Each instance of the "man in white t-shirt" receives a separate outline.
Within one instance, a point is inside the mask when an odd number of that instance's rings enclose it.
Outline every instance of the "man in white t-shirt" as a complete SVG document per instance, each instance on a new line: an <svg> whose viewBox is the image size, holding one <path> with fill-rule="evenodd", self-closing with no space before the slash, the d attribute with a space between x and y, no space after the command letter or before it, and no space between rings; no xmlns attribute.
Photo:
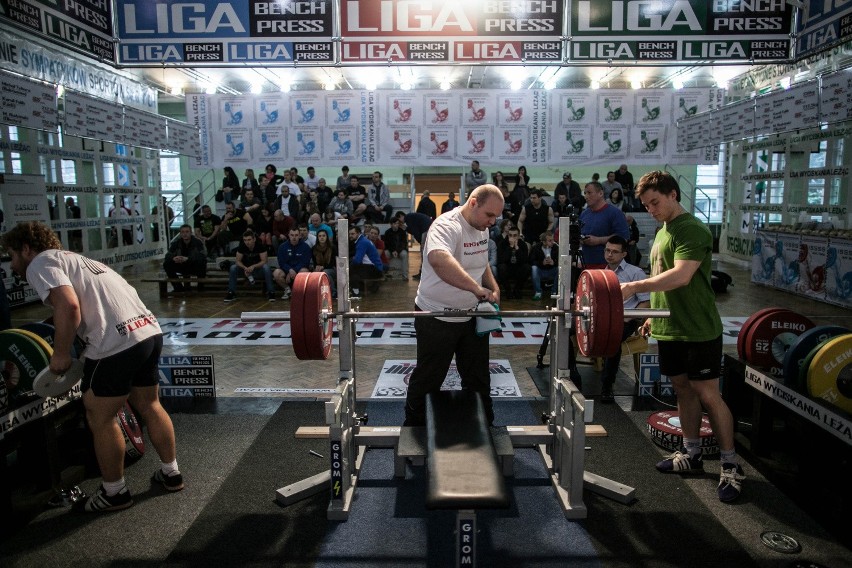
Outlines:
<svg viewBox="0 0 852 568"><path fill-rule="evenodd" d="M488 263L488 230L502 213L504 202L501 189L487 183L476 188L464 204L438 217L431 225L423 243L423 268L415 302L417 311L474 310L480 301L499 303L499 287ZM405 410L405 426L425 426L425 398L428 393L439 391L454 356L463 387L481 394L489 423L493 422L493 407L490 394L489 335L478 335L476 329L476 318L431 318L414 318L417 341L417 366L410 377Z"/></svg>
<svg viewBox="0 0 852 568"><path fill-rule="evenodd" d="M12 267L18 274L24 275L43 303L53 309L55 326L54 349L48 366L55 375L65 373L72 365L71 352L75 334L86 344L81 390L88 423L93 435L96 456L104 480L93 495L74 504L75 509L90 512L114 511L130 507L134 502L124 480L125 440L115 417L128 401L141 416L148 429L149 437L162 462L152 479L169 491L179 491L185 486L177 465L174 428L171 419L159 401L159 378L158 361L162 347L162 333L156 318L141 301L135 289L106 265L69 251L60 250L61 244L50 228L40 222L25 222L17 225L3 236L2 244L10 254Z"/></svg>

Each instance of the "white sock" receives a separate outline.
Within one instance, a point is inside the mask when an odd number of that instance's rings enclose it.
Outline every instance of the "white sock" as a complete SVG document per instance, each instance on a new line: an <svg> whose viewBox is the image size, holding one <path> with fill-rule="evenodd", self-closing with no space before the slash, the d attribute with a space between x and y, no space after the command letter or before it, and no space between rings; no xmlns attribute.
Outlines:
<svg viewBox="0 0 852 568"><path fill-rule="evenodd" d="M700 439L688 439L684 438L684 444L691 459L701 454Z"/></svg>
<svg viewBox="0 0 852 568"><path fill-rule="evenodd" d="M117 481L111 482L101 481L107 496L113 496L120 492L126 485L124 476Z"/></svg>
<svg viewBox="0 0 852 568"><path fill-rule="evenodd" d="M720 453L720 462L724 464L728 463L729 464L736 464L739 462L736 458L736 452L734 448L733 450L727 451L722 450Z"/></svg>
<svg viewBox="0 0 852 568"><path fill-rule="evenodd" d="M168 476L174 473L179 473L178 464L176 459L169 463L161 462L161 470L164 476Z"/></svg>

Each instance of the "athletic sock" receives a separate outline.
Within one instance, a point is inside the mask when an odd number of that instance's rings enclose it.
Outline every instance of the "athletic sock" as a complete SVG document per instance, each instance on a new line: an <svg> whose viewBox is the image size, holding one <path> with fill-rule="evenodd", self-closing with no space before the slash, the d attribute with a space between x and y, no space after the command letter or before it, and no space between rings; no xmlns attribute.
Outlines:
<svg viewBox="0 0 852 568"><path fill-rule="evenodd" d="M176 459L169 463L161 462L161 470L164 476L168 476L174 473L179 473L178 464Z"/></svg>
<svg viewBox="0 0 852 568"><path fill-rule="evenodd" d="M684 444L686 448L690 458L694 458L701 453L700 439L690 439L684 438Z"/></svg>
<svg viewBox="0 0 852 568"><path fill-rule="evenodd" d="M723 464L727 463L734 464L739 464L736 457L736 453L735 448L731 450L727 451L722 450L720 453L720 462Z"/></svg>
<svg viewBox="0 0 852 568"><path fill-rule="evenodd" d="M117 481L111 482L101 481L107 496L113 496L119 493L126 485L124 476Z"/></svg>

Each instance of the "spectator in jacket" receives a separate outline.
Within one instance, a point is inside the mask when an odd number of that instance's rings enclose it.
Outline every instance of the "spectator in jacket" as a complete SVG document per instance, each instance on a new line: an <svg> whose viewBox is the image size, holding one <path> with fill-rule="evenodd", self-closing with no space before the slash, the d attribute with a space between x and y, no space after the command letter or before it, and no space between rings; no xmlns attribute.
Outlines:
<svg viewBox="0 0 852 568"><path fill-rule="evenodd" d="M559 247L554 241L554 237L552 231L545 231L540 236L540 241L533 245L530 255L530 261L532 268L532 280L534 292L533 300L540 300L542 296L542 280L548 280L552 282L551 288L551 292L556 289L556 283L558 276Z"/></svg>
<svg viewBox="0 0 852 568"><path fill-rule="evenodd" d="M313 258L310 246L302 240L300 232L296 226L289 230L288 240L281 244L277 252L279 268L273 272L273 278L278 285L285 290L281 300L288 300L291 295L291 286L298 273L310 271Z"/></svg>
<svg viewBox="0 0 852 568"><path fill-rule="evenodd" d="M206 249L203 241L192 234L192 229L187 223L180 227L179 235L170 242L168 251L165 256L163 267L168 277L172 279L183 277L187 282L183 283L177 282L172 284L174 292L191 291L191 285L188 281L189 276L205 277L206 273Z"/></svg>

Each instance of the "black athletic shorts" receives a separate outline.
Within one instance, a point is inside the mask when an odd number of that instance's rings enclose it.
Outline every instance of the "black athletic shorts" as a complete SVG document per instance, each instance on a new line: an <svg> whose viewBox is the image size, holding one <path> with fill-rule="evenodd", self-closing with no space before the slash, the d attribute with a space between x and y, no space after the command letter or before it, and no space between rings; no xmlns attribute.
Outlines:
<svg viewBox="0 0 852 568"><path fill-rule="evenodd" d="M144 387L157 385L159 381L158 361L162 350L163 341L162 334L147 339L126 350L111 356L96 360L90 359L85 360L83 377L81 385L83 393L91 388L95 395L101 397L127 396L133 387Z"/></svg>
<svg viewBox="0 0 852 568"><path fill-rule="evenodd" d="M689 380L707 380L719 378L721 373L722 349L722 335L715 339L701 342L677 341L658 341L658 349L661 375L671 376L686 374Z"/></svg>

